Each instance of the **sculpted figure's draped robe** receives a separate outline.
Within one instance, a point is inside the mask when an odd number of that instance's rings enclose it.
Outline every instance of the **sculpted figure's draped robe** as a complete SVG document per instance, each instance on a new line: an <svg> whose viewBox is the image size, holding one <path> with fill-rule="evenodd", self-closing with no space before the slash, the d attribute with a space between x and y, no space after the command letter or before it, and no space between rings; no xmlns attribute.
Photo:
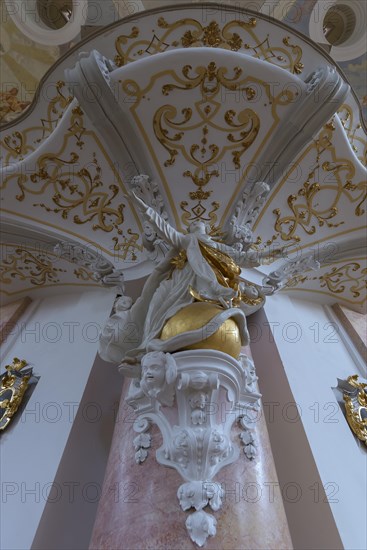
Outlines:
<svg viewBox="0 0 367 550"><path fill-rule="evenodd" d="M194 298L190 292L190 287L206 299L217 302L220 297L228 301L235 297L237 291L227 284L228 279L233 279L240 274L240 269L230 256L235 253L234 249L222 243L217 243L205 234L191 233L183 234L175 230L151 208L147 207L146 214L162 236L173 248L151 274L146 282L141 295L129 312L126 320L130 328L130 337L127 333L116 342L116 334L114 345L121 349L121 357L133 357L154 349L168 351L167 345L158 340L165 322L182 308L194 302ZM224 311L217 321L221 323L229 317L234 317L239 325L244 346L248 343L248 337L245 316L239 308L231 308ZM108 346L100 350L101 356L108 360Z"/></svg>

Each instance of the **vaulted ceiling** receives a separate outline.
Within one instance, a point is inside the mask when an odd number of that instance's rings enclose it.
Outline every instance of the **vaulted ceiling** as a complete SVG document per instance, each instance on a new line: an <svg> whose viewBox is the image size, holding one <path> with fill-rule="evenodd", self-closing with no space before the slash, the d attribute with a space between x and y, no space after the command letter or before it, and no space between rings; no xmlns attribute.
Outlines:
<svg viewBox="0 0 367 550"><path fill-rule="evenodd" d="M208 220L217 236L225 234L232 219L259 180L267 183L270 189L251 221L256 250L269 253L269 264L243 276L259 278L303 255L315 254L321 265L319 270L306 271L291 279L283 292L329 303L339 301L361 312L366 304L365 276L367 272L364 249L366 182L366 135L357 100L331 59L310 41L275 20L238 9L227 9L225 21L221 9L206 11L200 6L178 7L144 13L119 21L83 43L53 66L41 83L36 100L20 120L3 132L1 143L2 177L3 256L0 274L5 302L26 294L39 295L97 285L91 270L54 251L55 243L66 240L86 245L99 252L118 269L123 269L127 281L149 275L154 265L154 256L143 248L144 223L127 194L133 189L132 176L147 173L152 183L139 192L182 232L193 219ZM280 258L275 261L274 250L281 251Z"/></svg>

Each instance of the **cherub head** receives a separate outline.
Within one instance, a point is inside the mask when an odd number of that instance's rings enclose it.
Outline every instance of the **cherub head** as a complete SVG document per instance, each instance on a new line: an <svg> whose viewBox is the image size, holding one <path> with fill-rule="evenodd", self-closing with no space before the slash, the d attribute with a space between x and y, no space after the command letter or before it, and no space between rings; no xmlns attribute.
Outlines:
<svg viewBox="0 0 367 550"><path fill-rule="evenodd" d="M177 367L174 359L169 353L159 352L150 352L143 356L141 363L142 372L142 376L140 385L145 395L155 398L163 404L168 405L173 405L174 391L173 384L177 376Z"/></svg>

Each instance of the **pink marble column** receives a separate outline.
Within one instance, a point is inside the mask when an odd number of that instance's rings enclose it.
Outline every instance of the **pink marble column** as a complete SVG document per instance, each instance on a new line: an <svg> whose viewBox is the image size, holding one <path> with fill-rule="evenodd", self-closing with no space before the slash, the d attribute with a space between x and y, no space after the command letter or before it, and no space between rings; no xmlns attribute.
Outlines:
<svg viewBox="0 0 367 550"><path fill-rule="evenodd" d="M181 511L176 491L183 481L176 471L158 464L155 458L155 451L163 441L157 429L152 430L152 445L148 457L143 464L137 465L134 458L133 440L136 434L133 430L134 413L123 401L129 384L125 382L102 493L90 545L93 550L116 550L149 549L153 550L192 549L197 548L188 535L185 525L188 512ZM292 545L280 492L267 430L263 415L259 413L255 436L258 448L258 455L253 461L248 460L242 451L238 461L223 468L215 478L225 489L226 493L221 510L213 513L217 521L217 534L206 541L204 548L236 550L243 549L291 549ZM233 428L233 441L240 446L239 428Z"/></svg>

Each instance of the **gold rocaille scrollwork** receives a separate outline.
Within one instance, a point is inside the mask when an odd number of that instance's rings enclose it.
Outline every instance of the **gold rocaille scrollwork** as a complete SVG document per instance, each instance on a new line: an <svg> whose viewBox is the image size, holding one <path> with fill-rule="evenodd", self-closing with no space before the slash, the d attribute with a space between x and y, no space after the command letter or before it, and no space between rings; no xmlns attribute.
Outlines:
<svg viewBox="0 0 367 550"><path fill-rule="evenodd" d="M102 171L95 152L92 155L92 159L81 167L78 154L71 152L68 158L62 158L52 154L42 154L36 163L38 170L29 175L23 173L15 175L11 174L4 179L3 187L16 183L20 191L16 196L17 201L23 201L26 195L44 195L49 186L53 191L51 199L53 206L44 202L34 203L33 206L42 208L48 212L60 214L63 219L68 219L70 212L78 209L78 213L74 214L72 221L76 224L85 224L93 221L93 231L98 229L110 232L124 222L123 210L125 205L121 202L116 209L110 205L120 190L116 184L104 185L102 179Z"/></svg>
<svg viewBox="0 0 367 550"><path fill-rule="evenodd" d="M3 431L8 426L19 407L22 401L32 375L32 368L29 368L23 371L28 364L26 360L21 360L15 357L10 365L5 365L5 373L1 375L0 382L0 431Z"/></svg>
<svg viewBox="0 0 367 550"><path fill-rule="evenodd" d="M158 17L157 26L163 32L158 36L154 30L152 38L141 37L139 28L135 26L132 27L130 34L122 35L116 39L115 46L117 53L115 61L119 67L132 62L145 54L152 55L165 51L169 48L183 48L204 46L245 52L256 58L269 62L294 74L300 74L303 70L304 66L302 62L302 51L301 47L292 43L289 36L283 37L281 46L275 46L271 44L269 34L260 38L256 32L257 20L251 16L248 20L231 20L223 25L213 20L206 26L201 24L198 20L191 18L184 18L169 24L164 17Z"/></svg>
<svg viewBox="0 0 367 550"><path fill-rule="evenodd" d="M345 223L344 219L334 220L338 213L338 204L342 197L346 197L351 203L357 203L354 211L356 216L362 216L365 212L362 205L367 195L367 184L365 180L355 184L351 182L355 175L355 165L349 160L336 158L335 148L332 142L333 125L327 124L314 142L308 148L304 155L314 150L315 159L306 180L296 192L288 196L287 203L290 213L284 214L280 208L272 210L276 217L274 228L278 237L285 241L300 242L302 238L295 233L301 228L307 235L314 235L319 227L326 225L331 228L337 227ZM332 173L332 178L328 178L327 182L320 184L318 180L320 171ZM321 160L324 152L330 152L329 158L334 160ZM327 191L328 203L320 199L325 197ZM290 176L287 174L286 179Z"/></svg>
<svg viewBox="0 0 367 550"><path fill-rule="evenodd" d="M319 289L315 288L310 288L311 291L332 295L337 295L344 294L344 296L338 296L338 298L353 303L362 303L367 299L366 290L367 286L366 282L367 268L363 268L360 262L364 260L354 258L344 264L335 265L329 264L323 266L318 274L313 276L309 274L301 275L297 275L288 282L287 289L295 289L314 281L313 285L317 282ZM353 301L346 299L347 292L353 297Z"/></svg>
<svg viewBox="0 0 367 550"><path fill-rule="evenodd" d="M53 132L73 98L68 93L64 82L60 80L55 84L56 92L55 96L51 98L47 106L46 116L40 120L40 125L32 126L21 131L16 131L10 134L4 136L0 143L4 155L2 160L3 166L7 166L13 159L20 161L28 154L34 151L38 145L42 142ZM76 111L75 124L75 130L78 134L80 130Z"/></svg>
<svg viewBox="0 0 367 550"><path fill-rule="evenodd" d="M7 257L3 259L0 265L0 282L5 285L10 285L14 280L27 281L36 286L42 286L46 284L60 282L59 278L59 274L66 273L65 269L54 266L49 253L44 253L36 250L32 250L22 247L15 247L12 252L8 252Z"/></svg>
<svg viewBox="0 0 367 550"><path fill-rule="evenodd" d="M353 150L356 154L361 163L367 166L367 138L362 126L361 122L354 123L354 115L352 107L347 104L343 104L337 112L342 125Z"/></svg>
<svg viewBox="0 0 367 550"><path fill-rule="evenodd" d="M238 113L231 108L223 113L223 123L218 115L220 108L219 92L223 88L243 92L249 101L255 97L255 91L246 84L247 78L241 78L243 70L236 66L230 76L226 67L217 67L214 61L206 67L200 66L193 69L189 64L182 68L182 77L175 74L175 83L163 84L162 89L163 95L168 96L174 91L188 91L199 87L201 100L197 102L191 107L183 108L179 117L175 105L164 104L153 115L153 127L156 138L169 154L169 158L163 163L167 167L173 165L179 152L192 168L184 171L182 176L190 178L199 189L189 193L190 199L198 202L189 210L187 201L182 201L180 206L183 211L182 220L185 224L199 218L214 224L216 220L216 211L220 204L215 200L209 213L207 208L202 202L210 197L211 191L203 189L213 177L219 177L216 167L222 159L227 151L231 151L234 167L239 170L241 156L254 143L260 128L260 118L249 106ZM219 131L225 133L226 145L219 146L215 143L210 143L210 130ZM185 138L190 132L195 132L196 137L198 129L201 135L200 143L191 143L188 147Z"/></svg>
<svg viewBox="0 0 367 550"><path fill-rule="evenodd" d="M158 109L153 118L153 126L156 137L171 156L165 162L165 166L173 165L179 149L187 161L197 167L193 173L187 169L183 176L190 177L197 187L205 186L213 175L218 175L217 170L210 172L209 167L219 162L223 156L226 150L232 150L233 161L236 168L240 168L240 157L247 150L257 137L260 127L260 120L257 114L249 107L237 113L231 109L224 112L224 124L220 125L216 117L220 104L218 96L221 87L231 90L243 91L250 100L254 97L255 93L253 89L248 86L241 86L244 80L240 81L242 70L238 67L233 68L233 77L227 77L228 69L224 67L217 67L215 62L211 62L207 67L199 66L194 71L190 65L184 66L182 70L183 79L175 75L177 84L167 84L162 87L162 93L167 96L174 90L192 90L199 87L202 100L195 104L194 111L190 106L181 110L182 120L175 120L178 114L175 105L164 105ZM182 141L185 132L195 130L201 128L202 137L200 143L192 144L188 152ZM227 134L227 146L221 147L213 143L208 144L209 127Z"/></svg>
<svg viewBox="0 0 367 550"><path fill-rule="evenodd" d="M126 191L119 175L98 137L93 130L87 129L84 124L84 114L80 106L75 106L69 114L70 118L61 147L54 152L41 154L32 166L36 166L30 174L21 164L18 171L9 171L0 184L0 189L14 191L15 199L20 202L33 195L42 199L32 204L33 208L40 208L62 220L78 225L90 225L94 232L98 230L124 238L124 212L125 204L121 199ZM136 258L136 251L142 252L142 246L135 242L125 246L127 258ZM101 159L105 159L110 169L105 173L110 181L113 174L113 183L104 181ZM80 150L94 151L87 160L81 159ZM140 221L133 211L139 229L141 229ZM111 254L112 247L105 252Z"/></svg>
<svg viewBox="0 0 367 550"><path fill-rule="evenodd" d="M93 222L92 229L110 232L114 230L121 235L122 231L120 226L124 221L123 211L125 204L120 202L117 207L112 207L111 203L120 192L119 186L115 184L105 185L102 179L102 170L94 151L90 161L81 166L79 154L74 151L69 152L69 156L65 159L65 151L70 141L79 149L83 149L85 144L84 139L94 134L84 127L84 113L78 105L72 110L70 118L70 125L64 137L62 148L56 154L48 153L41 155L37 160L36 165L37 169L29 175L25 170L18 173L10 172L8 176L4 177L0 189L16 185L19 190L15 197L21 203L27 195L41 195L44 200L46 190L53 190L49 203L43 202L32 203L34 207L38 207L61 216L64 220L69 219L70 213L78 209L78 213L74 214L72 221L79 225Z"/></svg>
<svg viewBox="0 0 367 550"><path fill-rule="evenodd" d="M350 427L359 440L363 441L367 446L367 419L366 415L367 411L367 391L366 393L367 384L358 381L358 375L353 375L348 377L347 382L352 386L358 390L358 392L356 396L351 395L350 392L343 392L343 398L345 402L347 420ZM362 410L364 411L365 415L362 415Z"/></svg>
<svg viewBox="0 0 367 550"><path fill-rule="evenodd" d="M201 65L197 66L186 65L180 68L162 71L152 77L143 89L136 80L128 79L120 81L124 93L133 99L130 110L148 148L156 162L170 169L175 163L179 154L180 160L188 164L182 175L191 179L197 189L189 192L189 198L197 203L188 209L189 203L183 200L180 205L183 212L181 219L185 225L196 219L208 221L212 226L216 223L219 204L216 200L210 206L202 204L211 196L212 190L204 189L212 179L219 177L218 165L231 155L234 168L239 171L243 168L242 157L255 141L260 130L260 117L252 108L251 102L257 99L259 88L265 96L272 120L272 124L262 141L253 152L253 158L269 137L279 121L278 108L286 106L294 100L295 93L287 89L273 96L268 83L256 77L243 74L243 69L237 66L231 68L217 65L213 60L206 66ZM139 112L140 106L151 99L150 94L156 94L155 86L160 87L164 98L174 95L175 103L166 103L155 109L152 120L154 136L168 154L163 162L156 156L157 144L152 145L151 138L146 130L146 123L141 120ZM241 110L228 109L220 96L228 90L242 100L238 102ZM183 101L188 105L179 111L176 106L178 96ZM218 146L218 133L222 137Z"/></svg>

